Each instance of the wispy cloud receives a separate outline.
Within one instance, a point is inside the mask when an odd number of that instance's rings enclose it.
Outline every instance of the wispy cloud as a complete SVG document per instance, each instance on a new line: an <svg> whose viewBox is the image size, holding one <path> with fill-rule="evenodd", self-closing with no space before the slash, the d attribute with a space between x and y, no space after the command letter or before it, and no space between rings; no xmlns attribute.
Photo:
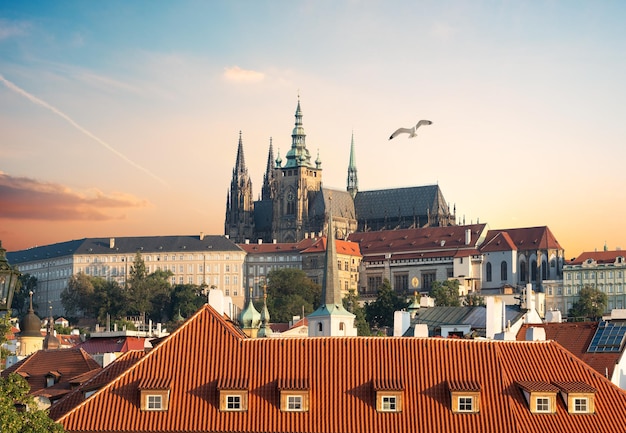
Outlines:
<svg viewBox="0 0 626 433"><path fill-rule="evenodd" d="M0 172L0 218L57 221L74 221L78 220L101 221L120 219L125 216L119 212L123 210L148 206L148 202L127 194L117 193L106 194L98 190L94 190L87 193L80 193L60 184L45 182L25 177L16 177Z"/></svg>
<svg viewBox="0 0 626 433"><path fill-rule="evenodd" d="M224 69L224 76L228 81L245 82L259 82L264 80L266 74L256 71L243 69L237 66L232 66Z"/></svg>
<svg viewBox="0 0 626 433"><path fill-rule="evenodd" d="M0 18L0 40L8 39L12 37L24 35L28 33L30 26L30 24L26 22L15 22Z"/></svg>
<svg viewBox="0 0 626 433"><path fill-rule="evenodd" d="M137 163L91 132L80 125L67 115L55 107L29 93L15 84L0 75L0 80L6 87L20 95L23 96L35 104L49 110L65 120L75 128L101 145L119 157L132 166L147 174L160 182L164 185L169 187L166 181L146 168Z"/></svg>

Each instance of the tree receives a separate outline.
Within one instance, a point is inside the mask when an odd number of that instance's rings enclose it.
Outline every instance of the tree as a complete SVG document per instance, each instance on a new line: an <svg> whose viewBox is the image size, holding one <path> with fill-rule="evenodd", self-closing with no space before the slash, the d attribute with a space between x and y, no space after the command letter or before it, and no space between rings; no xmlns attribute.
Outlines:
<svg viewBox="0 0 626 433"><path fill-rule="evenodd" d="M367 336L371 335L371 331L368 323L366 319L365 310L358 302L358 297L353 289L351 289L348 294L342 299L344 308L355 315L355 324L357 328L357 335L362 336Z"/></svg>
<svg viewBox="0 0 626 433"><path fill-rule="evenodd" d="M472 306L483 306L485 305L485 301L484 297L477 295L479 294L473 293L468 293L465 298L465 305Z"/></svg>
<svg viewBox="0 0 626 433"><path fill-rule="evenodd" d="M47 415L46 411L39 410L33 399L28 394L30 388L26 380L18 374L13 373L4 378L0 378L0 423L3 433L61 433L65 431L61 424L56 423Z"/></svg>
<svg viewBox="0 0 626 433"><path fill-rule="evenodd" d="M15 310L15 315L20 317L26 314L28 310L30 302L29 292L37 292L37 278L29 274L20 274L18 285L16 286L12 304L12 309Z"/></svg>
<svg viewBox="0 0 626 433"><path fill-rule="evenodd" d="M9 314L4 315L0 315L0 371L5 367L6 363L6 358L10 355L10 351L3 346L7 341L7 335L12 331L12 327Z"/></svg>
<svg viewBox="0 0 626 433"><path fill-rule="evenodd" d="M150 294L150 289L148 285L147 278L148 275L146 266L140 252L138 251L135 256L133 263L130 269L128 282L129 286L128 288L130 313L142 314L147 312L151 309Z"/></svg>
<svg viewBox="0 0 626 433"><path fill-rule="evenodd" d="M175 285L171 293L171 308L169 312L170 318L175 316L179 311L182 316L187 318L197 311L202 305L206 303L207 297L202 293L202 289L200 286L189 284Z"/></svg>
<svg viewBox="0 0 626 433"><path fill-rule="evenodd" d="M376 301L366 305L365 311L367 320L372 328L393 327L394 317L395 311L400 311L407 307L408 303L404 299L400 298L392 288L389 280L385 278L379 288Z"/></svg>
<svg viewBox="0 0 626 433"><path fill-rule="evenodd" d="M95 277L88 276L82 272L71 276L66 287L61 294L61 301L64 308L68 315L76 317L84 317L93 318L97 317L99 305L95 292L94 281Z"/></svg>
<svg viewBox="0 0 626 433"><path fill-rule="evenodd" d="M321 286L313 282L309 279L304 271L292 268L286 268L270 271L267 276L267 302L268 308L272 322L289 322L294 316L302 314L303 310L305 315L312 313L319 305L321 297Z"/></svg>
<svg viewBox="0 0 626 433"><path fill-rule="evenodd" d="M568 314L578 320L588 318L595 319L601 317L607 306L607 295L603 292L595 288L588 286L584 286L580 291L578 300L573 305Z"/></svg>
<svg viewBox="0 0 626 433"><path fill-rule="evenodd" d="M436 306L460 306L459 289L459 281L455 279L453 280L447 280L443 282L435 281L432 284L430 292L430 296L434 298Z"/></svg>

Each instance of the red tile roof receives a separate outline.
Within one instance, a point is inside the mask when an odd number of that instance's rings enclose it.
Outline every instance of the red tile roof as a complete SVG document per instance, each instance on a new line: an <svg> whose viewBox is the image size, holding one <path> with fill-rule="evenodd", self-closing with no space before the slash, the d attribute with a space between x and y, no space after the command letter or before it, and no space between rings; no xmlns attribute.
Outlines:
<svg viewBox="0 0 626 433"><path fill-rule="evenodd" d="M361 257L360 251L358 243L342 240L335 240L337 254L350 255ZM326 251L326 245L327 241L326 236L322 236L324 237L319 238L311 245L307 248L301 251L302 254L313 253L320 253Z"/></svg>
<svg viewBox="0 0 626 433"><path fill-rule="evenodd" d="M435 339L408 337L334 337L275 339L269 338L247 339L209 306L204 306L152 351L80 405L59 418L67 431L96 432L201 432L305 432L352 433L381 431L458 432L483 432L490 431L518 433L554 431L576 433L623 431L626 420L626 394L555 342L518 342ZM557 399L556 413L544 415L532 414L517 383L526 381L561 382L582 382L595 390L595 415L569 415L561 398ZM165 412L140 410L138 385L144 378L171 378L169 408ZM248 382L247 410L240 412L221 412L217 387L221 379L245 378ZM452 413L449 383L471 384L480 387L481 405L479 413L463 414ZM281 412L279 384L297 382L307 380L310 403L307 413ZM402 384L402 413L376 412L374 382Z"/></svg>
<svg viewBox="0 0 626 433"><path fill-rule="evenodd" d="M589 259L593 260L599 264L610 264L615 263L617 257L626 257L626 251L620 250L616 250L614 251L605 251L583 252L577 257L571 261L567 262L567 264L574 265L580 265L584 263Z"/></svg>
<svg viewBox="0 0 626 433"><path fill-rule="evenodd" d="M547 226L538 226L540 227L519 228L496 230L489 230L485 239L482 245L489 246L496 237L500 237L502 233L506 233L514 244L518 250L555 249L562 249L555 237Z"/></svg>
<svg viewBox="0 0 626 433"><path fill-rule="evenodd" d="M26 378L30 386L30 393L34 394L46 388L46 376L51 375L58 375L58 379L55 388L67 392L70 387L70 383L72 379L87 372L101 369L98 363L93 359L85 351L75 348L69 349L45 350L40 350L34 353L0 373L4 377L11 373L17 373ZM48 390L48 395L54 391ZM55 390L53 395L59 395Z"/></svg>
<svg viewBox="0 0 626 433"><path fill-rule="evenodd" d="M143 350L145 347L145 338L126 336L120 337L94 337L87 340L79 346L88 353L93 355L95 354L112 353L125 352L131 350Z"/></svg>
<svg viewBox="0 0 626 433"><path fill-rule="evenodd" d="M546 339L556 341L566 349L602 375L608 377L612 377L613 371L621 353L589 353L587 350L599 325L599 322L566 322L564 323L524 324L520 329L516 337L518 341L524 341L527 330L532 327L545 329Z"/></svg>

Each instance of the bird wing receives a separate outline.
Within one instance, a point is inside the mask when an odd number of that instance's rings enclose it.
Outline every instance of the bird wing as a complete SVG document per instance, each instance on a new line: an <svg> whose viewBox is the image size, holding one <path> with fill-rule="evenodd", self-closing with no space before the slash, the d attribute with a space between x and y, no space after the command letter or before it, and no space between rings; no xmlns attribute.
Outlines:
<svg viewBox="0 0 626 433"><path fill-rule="evenodd" d="M412 134L413 130L414 129L404 128L398 128L397 130L393 132L389 138L389 140L393 139L394 138L398 135L402 133L405 133Z"/></svg>
<svg viewBox="0 0 626 433"><path fill-rule="evenodd" d="M415 127L416 129L423 125L431 125L432 123L432 121L428 120L419 120Z"/></svg>

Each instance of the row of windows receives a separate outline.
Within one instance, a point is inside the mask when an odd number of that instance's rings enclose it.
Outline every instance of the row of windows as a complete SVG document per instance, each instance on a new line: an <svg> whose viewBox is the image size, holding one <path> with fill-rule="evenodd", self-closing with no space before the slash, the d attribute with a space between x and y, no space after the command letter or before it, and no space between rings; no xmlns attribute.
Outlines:
<svg viewBox="0 0 626 433"><path fill-rule="evenodd" d="M146 269L148 273L159 270L166 271L170 271L173 273L185 273L194 274L194 268L196 268L195 273L204 273L205 271L209 273L220 273L220 269L221 265L216 264L211 267L211 265L207 265L197 264L198 265L188 264L187 266L180 264L182 265L159 265L155 266L147 265ZM130 271L126 266L89 266L84 268L85 273L89 275L100 276L110 276L124 275ZM239 265L233 265L225 264L223 267L225 273L239 273ZM56 275L65 274L62 276L69 276L69 269L62 272L57 272ZM77 272L82 272L83 268L81 267L77 267Z"/></svg>
<svg viewBox="0 0 626 433"><path fill-rule="evenodd" d="M566 280L572 280L572 275L575 275L575 280L581 280L581 278L586 280L591 279L596 279L596 271L584 271L582 272L565 272ZM617 279L623 279L623 271L618 271L614 273L613 271L606 271L606 278L613 279L615 274ZM605 279L605 271L597 271L597 279Z"/></svg>
<svg viewBox="0 0 626 433"><path fill-rule="evenodd" d="M223 254L173 254L169 255L165 254L163 255L142 255L143 262L158 261L185 261L183 260L192 261L210 261L231 260L231 255L229 254L221 255ZM136 256L115 256L103 255L101 256L78 256L76 259L78 263L105 263L109 262L113 263L120 262L125 262L132 263ZM241 259L240 257L234 256L234 260ZM71 259L66 259L71 263Z"/></svg>
<svg viewBox="0 0 626 433"><path fill-rule="evenodd" d="M552 297L555 292L557 296L562 296L564 292L567 295L578 295L580 291L583 287L583 285L578 285L572 286L568 285L564 287L564 291L562 287L558 287L554 291L552 287L547 287L547 294ZM603 285L605 284L598 284L597 289L605 293L610 294L617 293L619 294L624 293L624 286L620 283L615 285L611 284ZM589 284L589 287L596 288L596 284Z"/></svg>

